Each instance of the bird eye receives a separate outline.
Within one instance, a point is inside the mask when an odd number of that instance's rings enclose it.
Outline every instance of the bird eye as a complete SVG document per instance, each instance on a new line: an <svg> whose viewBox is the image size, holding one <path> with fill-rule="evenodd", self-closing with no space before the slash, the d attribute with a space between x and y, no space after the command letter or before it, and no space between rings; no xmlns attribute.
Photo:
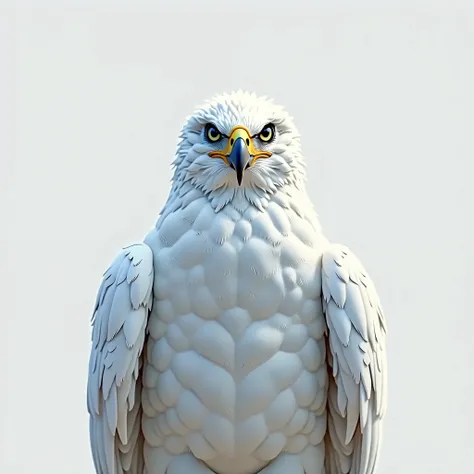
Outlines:
<svg viewBox="0 0 474 474"><path fill-rule="evenodd" d="M274 126L271 124L267 124L262 130L259 134L259 139L264 142L270 142L274 137Z"/></svg>
<svg viewBox="0 0 474 474"><path fill-rule="evenodd" d="M206 131L205 134L207 139L211 142L215 142L219 141L222 137L222 135L217 128L217 127L212 124L208 124L206 127Z"/></svg>

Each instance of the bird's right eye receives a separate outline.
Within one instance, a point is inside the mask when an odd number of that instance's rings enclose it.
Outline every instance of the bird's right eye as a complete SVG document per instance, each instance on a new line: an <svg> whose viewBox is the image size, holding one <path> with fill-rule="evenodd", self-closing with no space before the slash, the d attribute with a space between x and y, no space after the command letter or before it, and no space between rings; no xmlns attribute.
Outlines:
<svg viewBox="0 0 474 474"><path fill-rule="evenodd" d="M211 142L215 142L219 141L222 137L222 135L219 131L216 126L212 124L208 124L206 127L205 135L207 139Z"/></svg>

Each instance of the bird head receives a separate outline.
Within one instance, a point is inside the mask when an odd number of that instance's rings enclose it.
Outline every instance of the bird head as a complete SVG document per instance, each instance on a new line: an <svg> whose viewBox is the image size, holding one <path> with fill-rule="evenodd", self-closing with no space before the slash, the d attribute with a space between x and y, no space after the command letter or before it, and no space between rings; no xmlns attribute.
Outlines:
<svg viewBox="0 0 474 474"><path fill-rule="evenodd" d="M259 97L254 94L240 91L217 96L195 111L187 120L182 132L175 165L175 183L183 186L187 184L199 189L211 199L228 202L236 195L244 195L251 203L264 199L286 185L298 187L304 180L304 167L300 145L299 136L292 119L284 109L265 97Z"/></svg>

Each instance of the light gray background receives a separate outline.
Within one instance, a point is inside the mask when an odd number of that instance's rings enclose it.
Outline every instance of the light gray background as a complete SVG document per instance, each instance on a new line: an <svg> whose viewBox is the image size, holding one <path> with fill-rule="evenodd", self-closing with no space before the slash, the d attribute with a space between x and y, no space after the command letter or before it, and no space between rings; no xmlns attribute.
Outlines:
<svg viewBox="0 0 474 474"><path fill-rule="evenodd" d="M472 266L474 262L472 205L474 78L474 10L467 3L426 1L396 2L343 2L339 1L221 2L167 2L79 2L40 2L0 4L0 94L1 290L0 473L92 474L85 400L91 310L101 274L121 247L141 238L153 224L168 193L171 160L183 120L204 98L240 87L271 96L288 107L302 133L312 197L329 236L354 248L377 284L389 323L390 402L380 474L472 474L473 377Z"/></svg>

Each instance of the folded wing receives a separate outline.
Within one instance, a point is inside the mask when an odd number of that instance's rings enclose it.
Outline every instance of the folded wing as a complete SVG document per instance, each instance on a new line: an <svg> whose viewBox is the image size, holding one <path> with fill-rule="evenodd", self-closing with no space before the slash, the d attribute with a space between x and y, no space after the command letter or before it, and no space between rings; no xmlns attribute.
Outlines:
<svg viewBox="0 0 474 474"><path fill-rule="evenodd" d="M382 436L381 428L387 402L387 375L385 342L386 334L386 324L380 303L374 285L360 262L349 249L341 245L333 245L323 254L322 269L323 306L328 330L328 360L331 372L329 376L327 450L326 465L328 474L373 474L376 467Z"/></svg>
<svg viewBox="0 0 474 474"><path fill-rule="evenodd" d="M141 424L140 390L141 355L144 344L147 322L152 303L153 271L153 256L150 248L144 244L136 244L122 250L105 273L99 289L92 320L92 347L90 355L87 394L87 404L90 417L90 433L91 449L97 474L142 474L143 466Z"/></svg>

